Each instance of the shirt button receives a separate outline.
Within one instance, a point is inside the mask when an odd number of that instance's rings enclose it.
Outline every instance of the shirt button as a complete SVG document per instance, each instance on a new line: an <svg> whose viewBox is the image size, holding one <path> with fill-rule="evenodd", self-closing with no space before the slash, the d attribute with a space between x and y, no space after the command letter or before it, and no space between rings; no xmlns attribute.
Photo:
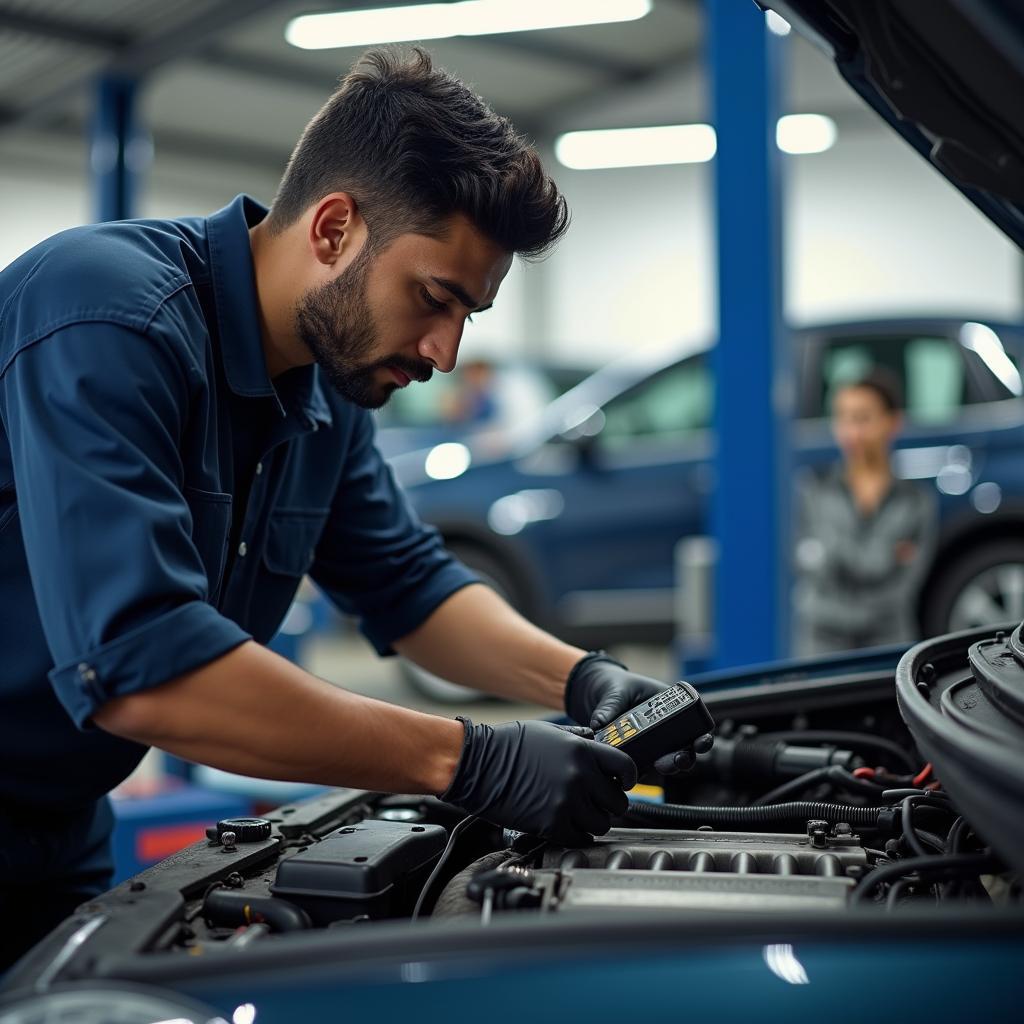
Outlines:
<svg viewBox="0 0 1024 1024"><path fill-rule="evenodd" d="M258 476L262 474L263 470L263 462L258 462L255 468L256 475Z"/></svg>
<svg viewBox="0 0 1024 1024"><path fill-rule="evenodd" d="M242 541L239 545L238 549L238 553L239 557L245 557L247 554L247 546L246 542Z"/></svg>
<svg viewBox="0 0 1024 1024"><path fill-rule="evenodd" d="M78 671L81 678L84 682L90 683L95 681L97 677L97 673L91 666L86 663L80 663L78 666Z"/></svg>

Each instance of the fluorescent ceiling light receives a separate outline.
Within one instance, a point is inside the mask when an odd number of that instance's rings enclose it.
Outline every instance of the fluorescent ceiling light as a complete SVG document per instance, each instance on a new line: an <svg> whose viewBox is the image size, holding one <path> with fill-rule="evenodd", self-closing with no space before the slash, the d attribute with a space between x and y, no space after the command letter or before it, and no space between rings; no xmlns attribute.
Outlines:
<svg viewBox="0 0 1024 1024"><path fill-rule="evenodd" d="M564 166L574 169L592 169L708 162L716 154L716 133L712 126L704 124L688 124L639 128L578 131L566 133L558 138L555 145L556 156ZM833 145L837 137L837 129L833 120L823 115L813 114L796 114L782 117L778 122L776 136L779 149L790 154L805 154L823 152Z"/></svg>
<svg viewBox="0 0 1024 1024"><path fill-rule="evenodd" d="M785 153L798 155L824 152L833 146L837 137L837 126L831 118L817 114L793 114L784 116L777 123L776 138L778 147Z"/></svg>
<svg viewBox="0 0 1024 1024"><path fill-rule="evenodd" d="M453 3L426 3L395 7L305 15L291 20L285 29L285 38L291 44L302 49L320 49L535 30L638 20L651 11L651 0L461 0Z"/></svg>
<svg viewBox="0 0 1024 1024"><path fill-rule="evenodd" d="M569 132L559 137L555 145L556 156L563 165L575 169L588 169L706 162L712 159L716 151L716 138L714 129L708 124L689 124L650 127Z"/></svg>

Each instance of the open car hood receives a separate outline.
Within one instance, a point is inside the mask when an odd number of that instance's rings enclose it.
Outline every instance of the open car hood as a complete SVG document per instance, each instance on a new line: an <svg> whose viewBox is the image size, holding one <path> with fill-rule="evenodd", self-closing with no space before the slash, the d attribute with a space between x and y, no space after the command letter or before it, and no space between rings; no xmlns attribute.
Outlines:
<svg viewBox="0 0 1024 1024"><path fill-rule="evenodd" d="M849 85L918 151L1014 241L1024 248L1024 57L1024 0L755 0L762 9L772 9L825 51Z"/></svg>

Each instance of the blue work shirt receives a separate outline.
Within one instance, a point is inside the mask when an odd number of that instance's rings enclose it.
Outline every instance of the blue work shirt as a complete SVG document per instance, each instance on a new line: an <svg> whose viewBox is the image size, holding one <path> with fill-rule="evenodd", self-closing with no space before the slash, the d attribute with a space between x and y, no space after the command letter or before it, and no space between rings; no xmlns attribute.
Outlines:
<svg viewBox="0 0 1024 1024"><path fill-rule="evenodd" d="M306 573L342 610L360 617L362 630L381 654L418 626L446 597L475 578L446 552L436 532L418 522L375 447L372 417L335 394L312 364L269 379L263 353L248 228L266 216L266 209L243 195L209 218L125 221L74 228L40 243L0 274L0 806L69 805L96 799L124 779L146 748L95 729L89 719L106 700L150 689L214 660L250 638L266 643L273 637Z"/></svg>

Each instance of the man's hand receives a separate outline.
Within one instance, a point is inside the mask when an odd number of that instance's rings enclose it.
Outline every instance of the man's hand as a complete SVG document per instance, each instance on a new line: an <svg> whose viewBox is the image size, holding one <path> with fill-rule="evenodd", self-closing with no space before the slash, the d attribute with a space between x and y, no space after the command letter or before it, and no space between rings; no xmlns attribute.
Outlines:
<svg viewBox="0 0 1024 1024"><path fill-rule="evenodd" d="M595 730L602 728L621 715L668 688L668 684L630 672L625 666L602 652L592 652L578 662L569 675L565 690L565 705L568 715L574 720ZM708 734L696 739L692 747L665 755L655 763L655 768L660 774L671 775L691 769L696 761L696 752L703 753L711 748L714 739Z"/></svg>
<svg viewBox="0 0 1024 1024"><path fill-rule="evenodd" d="M512 722L494 726L472 724L468 719L461 719L465 728L465 744L452 783L440 798L489 821L568 845L581 845L590 841L591 835L604 834L611 827L611 816L624 814L629 804L624 791L636 784L636 767L627 754L547 722Z"/></svg>

